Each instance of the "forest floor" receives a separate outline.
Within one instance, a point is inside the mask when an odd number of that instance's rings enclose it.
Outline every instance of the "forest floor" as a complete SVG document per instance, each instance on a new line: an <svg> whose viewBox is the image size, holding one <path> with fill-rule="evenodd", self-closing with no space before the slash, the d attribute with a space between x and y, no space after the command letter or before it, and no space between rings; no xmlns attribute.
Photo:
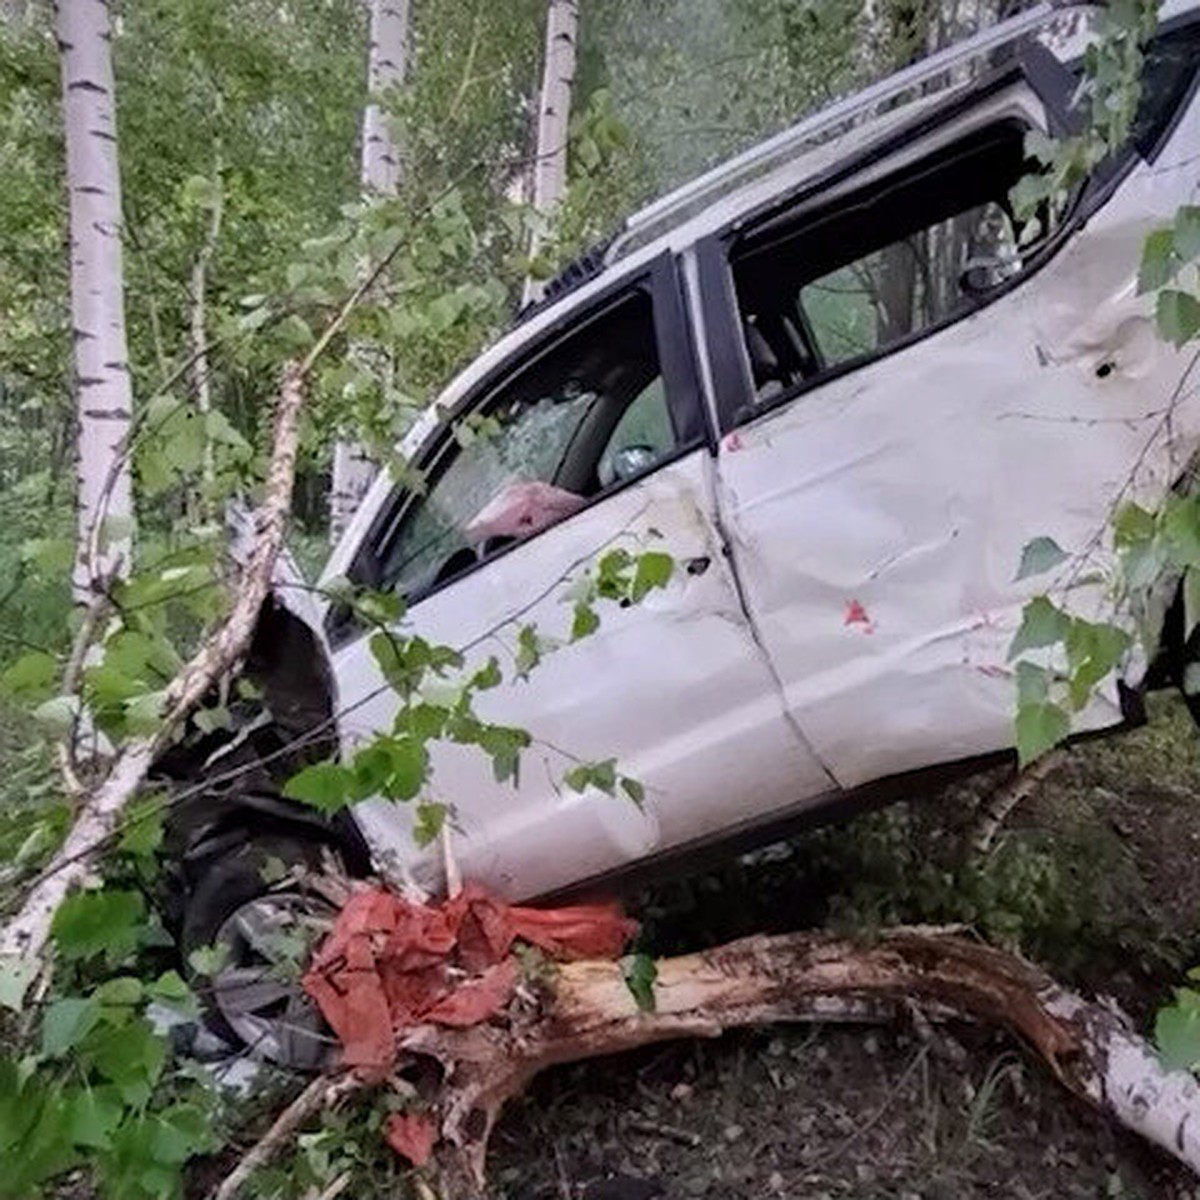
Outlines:
<svg viewBox="0 0 1200 1200"><path fill-rule="evenodd" d="M684 1200L689 1197L896 1200L1103 1198L1200 1200L1200 1182L1083 1107L1060 1088L1041 1065L1005 1034L959 1024L932 1031L910 1024L903 1027L779 1027L728 1035L714 1043L680 1043L550 1072L508 1111L494 1135L490 1163L497 1194L513 1200ZM1003 845L984 872L965 879L948 866L967 816L996 780L986 776L791 842L697 879L664 886L638 900L648 948L660 953L712 945L742 934L823 924L860 928L893 920L967 920L995 941L1011 940L1062 980L1091 992L1115 994L1148 1033L1156 1009L1200 955L1200 743L1180 703L1161 702L1147 727L1116 739L1081 745L1035 798L1011 817Z"/></svg>

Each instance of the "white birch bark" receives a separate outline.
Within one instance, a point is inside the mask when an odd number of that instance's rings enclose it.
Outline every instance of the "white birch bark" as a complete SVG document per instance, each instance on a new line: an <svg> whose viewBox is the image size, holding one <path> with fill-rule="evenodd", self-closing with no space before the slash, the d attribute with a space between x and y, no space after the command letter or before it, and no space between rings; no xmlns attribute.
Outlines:
<svg viewBox="0 0 1200 1200"><path fill-rule="evenodd" d="M213 189L210 199L209 221L205 239L193 262L191 277L191 312L190 329L192 357L192 378L197 410L205 424L202 475L204 493L201 503L202 520L207 518L215 477L214 452L208 429L208 416L212 409L209 348L207 334L207 301L208 269L219 242L223 211L223 200L220 151L217 152L212 179Z"/></svg>
<svg viewBox="0 0 1200 1200"><path fill-rule="evenodd" d="M114 84L110 48L109 10L106 0L58 0L56 19L62 78L69 205L70 277L78 438L78 544L73 580L76 599L86 603L96 581L128 568L132 527L131 480L128 461L119 462L131 419L132 398L125 333L121 233L121 203Z"/></svg>
<svg viewBox="0 0 1200 1200"><path fill-rule="evenodd" d="M371 0L368 57L368 102L364 110L361 159L361 180L364 192L377 195L396 195L400 180L399 158L386 113L378 101L381 94L403 82L406 69L409 14L407 0ZM338 439L333 450L330 508L330 539L333 544L340 538L374 478L376 467L363 445L354 440Z"/></svg>
<svg viewBox="0 0 1200 1200"><path fill-rule="evenodd" d="M576 64L576 49L579 13L578 0L548 0L543 75L539 101L536 145L532 176L535 220L530 246L530 258L537 257L545 227L552 220L563 199L566 190L569 123ZM523 299L526 304L537 299L542 291L541 285L532 279L527 279Z"/></svg>

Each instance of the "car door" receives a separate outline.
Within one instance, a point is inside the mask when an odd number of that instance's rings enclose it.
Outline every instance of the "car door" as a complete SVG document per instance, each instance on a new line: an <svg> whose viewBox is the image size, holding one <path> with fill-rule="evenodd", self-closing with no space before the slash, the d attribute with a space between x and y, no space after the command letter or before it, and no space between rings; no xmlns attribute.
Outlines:
<svg viewBox="0 0 1200 1200"><path fill-rule="evenodd" d="M776 682L741 609L713 515L713 459L698 394L673 259L667 257L527 343L478 387L417 456L428 482L424 496L399 488L382 504L350 572L355 578L408 595L404 630L465 651L470 671L495 653L511 676L519 628L527 622L560 643L528 676L480 695L477 707L483 718L528 730L535 740L521 764L519 785L497 784L482 752L443 744L434 749L430 798L453 805L456 853L465 873L511 896L531 896L591 878L826 788L830 780L787 721ZM569 585L607 549L665 549L677 564L669 584L636 606L601 605L598 632L570 643ZM391 723L396 707L360 632L333 649L346 747ZM436 883L440 857L413 845L411 810L373 799L355 812L380 864ZM645 787L645 803L563 787L560 777L573 763L610 758Z"/></svg>
<svg viewBox="0 0 1200 1200"><path fill-rule="evenodd" d="M821 193L787 203L702 247L698 258L724 430L719 449L720 507L754 623L781 676L789 710L839 784L849 787L893 773L1010 747L1016 694L1007 654L1025 599L1055 580L1016 578L1024 544L1045 534L1069 551L1097 551L1115 502L1162 488L1194 445L1195 413L1180 407L1173 424L1161 416L1183 363L1154 336L1148 304L1137 296L1136 273L1143 238L1183 197L1160 171L1137 168L1107 202L1066 214L1059 234L1022 244L1008 197L1025 168L1024 138L1047 123L1047 107L1017 70L882 150ZM1122 719L1115 686L1079 717L1076 728L1109 725ZM1106 612L1102 590L1079 569L1071 607L1082 614ZM1115 170L1098 190L1111 196Z"/></svg>

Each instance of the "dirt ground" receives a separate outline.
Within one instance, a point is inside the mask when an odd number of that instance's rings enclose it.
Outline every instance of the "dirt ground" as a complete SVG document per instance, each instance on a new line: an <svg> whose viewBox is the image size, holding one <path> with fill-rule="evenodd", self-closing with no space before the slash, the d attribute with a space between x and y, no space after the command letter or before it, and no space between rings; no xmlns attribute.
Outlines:
<svg viewBox="0 0 1200 1200"><path fill-rule="evenodd" d="M494 1136L491 1169L497 1195L518 1200L684 1200L689 1197L890 1200L1105 1198L1200 1200L1200 1182L1096 1116L1061 1090L1035 1060L1003 1033L962 1025L931 1033L916 1028L784 1027L728 1035L715 1043L681 1043L551 1072L509 1110ZM974 804L996 781L985 777L792 843L640 898L647 948L660 952L694 949L758 929L964 919L992 938L1019 946L1059 977L1090 991L1117 995L1145 1029L1185 968L1200 961L1200 744L1180 704L1161 703L1148 727L1112 741L1082 745L1032 802L1012 817L1003 846L981 874L964 877L951 867Z"/></svg>

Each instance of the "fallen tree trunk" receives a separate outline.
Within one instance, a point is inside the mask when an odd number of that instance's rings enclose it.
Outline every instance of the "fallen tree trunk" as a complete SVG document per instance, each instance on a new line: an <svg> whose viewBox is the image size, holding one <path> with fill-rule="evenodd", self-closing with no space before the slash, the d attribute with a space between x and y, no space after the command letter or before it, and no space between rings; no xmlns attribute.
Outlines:
<svg viewBox="0 0 1200 1200"><path fill-rule="evenodd" d="M439 1061L445 1079L435 1112L441 1140L436 1156L444 1195L459 1200L484 1195L486 1153L490 1132L505 1103L547 1067L683 1037L713 1037L735 1027L791 1021L885 1019L913 1002L941 1013L976 1018L1003 1026L1027 1043L1070 1091L1200 1172L1200 1084L1188 1073L1168 1073L1116 1006L1084 1000L1015 955L939 931L898 930L867 946L817 933L753 938L703 953L660 961L654 990L655 1012L640 1012L617 963L588 961L563 966L541 987L537 999L503 1025L492 1023L457 1030L425 1025L404 1036L403 1049Z"/></svg>
<svg viewBox="0 0 1200 1200"><path fill-rule="evenodd" d="M291 504L306 363L286 368L276 408L273 446L253 543L232 607L220 625L166 688L164 715L155 733L131 739L120 748L102 782L81 804L74 823L63 844L0 933L0 966L38 963L42 958L54 913L72 888L91 878L96 857L116 829L121 814L178 727L247 650L260 609L269 592L274 564L281 548ZM25 985L33 978L26 972Z"/></svg>

